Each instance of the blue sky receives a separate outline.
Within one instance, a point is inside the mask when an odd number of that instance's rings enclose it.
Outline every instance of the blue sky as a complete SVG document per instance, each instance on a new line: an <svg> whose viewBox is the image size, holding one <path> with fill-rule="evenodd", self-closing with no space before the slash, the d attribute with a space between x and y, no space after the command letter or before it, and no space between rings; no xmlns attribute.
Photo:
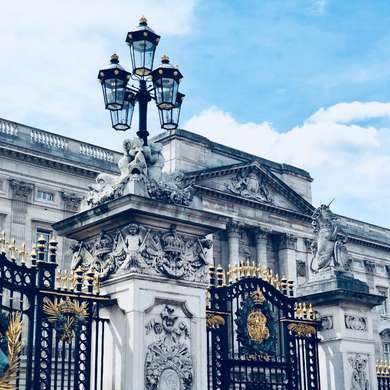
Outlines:
<svg viewBox="0 0 390 390"><path fill-rule="evenodd" d="M53 0L21 0L17 2L0 2L0 49L3 54L0 66L0 116L111 148L120 149L123 136L110 130L109 115L103 109L101 93L96 78L98 69L104 67L113 51L119 52L122 65L129 67L129 55L124 40L126 33L136 25L140 14L148 17L150 26L162 36L157 55L168 53L184 74L182 90L186 95L182 115L182 127L203 134L213 140L278 161L290 163L309 170L313 177L313 199L315 206L336 197L333 208L336 212L390 227L388 206L390 199L390 129L390 2L377 0L338 1L334 0L159 0L65 1ZM155 108L150 113L150 129L152 133L160 132Z"/></svg>

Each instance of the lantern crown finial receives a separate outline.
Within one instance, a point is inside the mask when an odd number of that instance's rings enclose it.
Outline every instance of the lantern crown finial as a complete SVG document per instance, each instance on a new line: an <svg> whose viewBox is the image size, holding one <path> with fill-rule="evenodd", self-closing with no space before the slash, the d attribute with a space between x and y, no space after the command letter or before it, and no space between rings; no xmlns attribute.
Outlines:
<svg viewBox="0 0 390 390"><path fill-rule="evenodd" d="M146 26L147 24L147 20L145 16L143 14L139 20L139 25L142 26Z"/></svg>
<svg viewBox="0 0 390 390"><path fill-rule="evenodd" d="M111 56L110 61L113 64L118 64L119 62L119 56L115 53L114 52Z"/></svg>
<svg viewBox="0 0 390 390"><path fill-rule="evenodd" d="M161 58L162 63L164 63L168 64L170 60L168 55L164 54Z"/></svg>

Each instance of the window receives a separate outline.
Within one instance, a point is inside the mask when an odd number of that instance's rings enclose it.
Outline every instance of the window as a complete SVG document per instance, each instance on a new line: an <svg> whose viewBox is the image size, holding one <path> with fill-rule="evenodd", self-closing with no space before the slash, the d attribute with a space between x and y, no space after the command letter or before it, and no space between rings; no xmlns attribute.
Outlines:
<svg viewBox="0 0 390 390"><path fill-rule="evenodd" d="M52 192L45 191L41 190L37 190L37 199L45 201L54 202L54 193Z"/></svg>
<svg viewBox="0 0 390 390"><path fill-rule="evenodd" d="M52 231L47 229L41 228L38 227L36 230L36 234L35 241L37 242L39 237L42 236L44 237L46 242L45 249L45 260L49 259L48 258L48 252L49 242L51 238L52 234Z"/></svg>
<svg viewBox="0 0 390 390"><path fill-rule="evenodd" d="M383 345L383 360L387 362L390 362L390 342L384 342Z"/></svg>
<svg viewBox="0 0 390 390"><path fill-rule="evenodd" d="M384 296L385 298L381 305L379 307L378 305L378 310L379 314L383 315L387 315L388 312L387 307L387 302L388 290L385 288L378 288L378 292L379 294Z"/></svg>
<svg viewBox="0 0 390 390"><path fill-rule="evenodd" d="M386 266L377 264L376 266L376 270L379 274L380 273L384 274L386 271L385 267Z"/></svg>

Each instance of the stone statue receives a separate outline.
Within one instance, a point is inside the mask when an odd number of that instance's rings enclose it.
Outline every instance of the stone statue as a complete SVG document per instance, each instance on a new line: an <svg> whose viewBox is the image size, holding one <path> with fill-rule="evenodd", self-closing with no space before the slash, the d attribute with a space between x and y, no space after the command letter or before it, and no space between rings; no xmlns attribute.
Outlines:
<svg viewBox="0 0 390 390"><path fill-rule="evenodd" d="M367 373L368 361L368 356L361 354L356 354L348 358L348 360L352 368L351 385L350 390L368 390L370 389L368 377Z"/></svg>
<svg viewBox="0 0 390 390"><path fill-rule="evenodd" d="M127 185L132 178L144 189L140 192L152 198L174 204L189 205L193 199L192 183L185 180L184 175L178 172L169 175L162 173L165 161L162 152L163 144L151 142L148 146L143 146L143 141L138 139L125 140L123 144L124 153L118 162L118 167L120 171L120 175L118 176L102 173L96 177L96 184L90 186L90 191L86 199L83 203L83 209L87 209L98 205L105 202L133 192Z"/></svg>
<svg viewBox="0 0 390 390"><path fill-rule="evenodd" d="M313 220L312 224L315 238L311 246L314 256L311 263L311 269L314 273L326 269L349 270L351 260L346 247L347 238L341 228L337 219L330 209L328 205L322 205L316 209L312 216Z"/></svg>

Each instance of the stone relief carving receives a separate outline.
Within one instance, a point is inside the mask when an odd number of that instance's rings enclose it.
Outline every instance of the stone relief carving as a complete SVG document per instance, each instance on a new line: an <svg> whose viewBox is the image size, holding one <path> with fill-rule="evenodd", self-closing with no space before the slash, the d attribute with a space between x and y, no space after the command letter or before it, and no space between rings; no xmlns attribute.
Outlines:
<svg viewBox="0 0 390 390"><path fill-rule="evenodd" d="M33 192L34 186L32 183L29 183L22 181L14 179L10 179L9 181L10 187L12 190L13 197L16 199L21 200L27 201Z"/></svg>
<svg viewBox="0 0 390 390"><path fill-rule="evenodd" d="M123 141L124 155L118 162L118 166L121 173L119 177L105 173L100 173L96 178L96 183L90 187L90 192L86 198L84 208L88 208L93 207L110 200L115 199L131 192L128 185L130 181L137 182L142 188L143 195L169 203L185 205L189 205L193 198L193 181L187 181L182 173L178 172L171 174L163 173L164 159L162 152L162 144L158 143L151 143L147 146L143 146L143 141L136 139Z"/></svg>
<svg viewBox="0 0 390 390"><path fill-rule="evenodd" d="M134 223L109 232L105 232L85 242L78 242L73 248L72 270L80 267L85 271L92 268L101 274L103 280L120 273L133 272L155 275L162 275L175 279L203 282L207 282L207 252L212 246L212 241L204 237L199 238L187 236L177 233L175 224L167 231L153 229Z"/></svg>
<svg viewBox="0 0 390 390"><path fill-rule="evenodd" d="M354 354L351 354L348 359L349 364L352 368L351 381L351 385L350 390L369 390L370 388L369 382L368 367L368 359L369 359L368 355L358 353Z"/></svg>
<svg viewBox="0 0 390 390"><path fill-rule="evenodd" d="M312 216L313 220L312 224L315 237L311 248L313 252L314 256L311 263L311 270L315 273L325 269L348 270L350 269L351 259L346 246L347 238L335 216L327 205L322 205L316 209Z"/></svg>
<svg viewBox="0 0 390 390"><path fill-rule="evenodd" d="M304 260L297 260L296 263L297 276L304 277L308 276L307 275L307 273L306 262Z"/></svg>
<svg viewBox="0 0 390 390"><path fill-rule="evenodd" d="M159 316L155 317L148 321L145 327L147 338L149 342L146 349L145 364L145 388L148 390L189 390L192 388L193 376L193 366L190 341L191 338L189 320L179 313L177 308L169 304L164 304Z"/></svg>
<svg viewBox="0 0 390 390"><path fill-rule="evenodd" d="M82 197L74 193L71 193L61 192L61 196L66 210L74 212L78 212L80 210L81 200L82 202Z"/></svg>
<svg viewBox="0 0 390 390"><path fill-rule="evenodd" d="M266 176L260 174L252 168L247 169L239 171L236 176L232 178L230 182L225 184L226 188L232 193L243 197L264 202L272 203L272 201L267 184L267 180Z"/></svg>
<svg viewBox="0 0 390 390"><path fill-rule="evenodd" d="M352 314L349 314L344 316L345 322L345 327L348 329L365 332L368 330L368 321L366 317L356 315Z"/></svg>
<svg viewBox="0 0 390 390"><path fill-rule="evenodd" d="M321 319L321 329L322 331L326 330L330 330L333 329L333 316L322 316Z"/></svg>

